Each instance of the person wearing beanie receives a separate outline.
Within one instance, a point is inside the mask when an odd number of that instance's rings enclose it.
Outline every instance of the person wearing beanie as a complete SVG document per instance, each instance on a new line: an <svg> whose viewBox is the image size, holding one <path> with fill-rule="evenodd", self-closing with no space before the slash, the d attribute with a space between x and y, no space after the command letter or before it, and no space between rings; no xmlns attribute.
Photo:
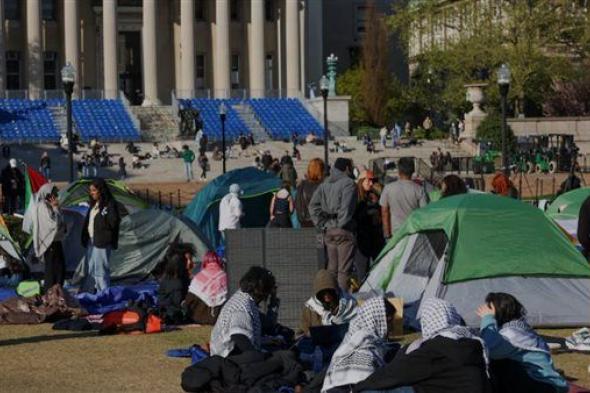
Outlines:
<svg viewBox="0 0 590 393"><path fill-rule="evenodd" d="M317 188L309 204L309 213L314 224L324 235L324 239L327 255L327 270L338 277L338 285L343 291L348 291L350 274L353 264L356 251L356 243L355 236L356 224L354 218L357 201L357 193L356 186L352 178L353 164L352 160L340 157L334 162L334 166L329 177Z"/></svg>
<svg viewBox="0 0 590 393"><path fill-rule="evenodd" d="M225 240L225 230L232 229L240 229L240 218L244 215L242 203L238 197L243 193L239 185L234 183L235 184L230 185L228 194L224 196L220 202L219 211L219 222L218 229L221 233L222 238Z"/></svg>
<svg viewBox="0 0 590 393"><path fill-rule="evenodd" d="M24 201L25 187L24 177L22 173L18 168L16 159L13 158L9 160L9 164L4 168L0 176L2 185L2 193L4 198L3 211L6 214L13 214L19 209L19 200Z"/></svg>

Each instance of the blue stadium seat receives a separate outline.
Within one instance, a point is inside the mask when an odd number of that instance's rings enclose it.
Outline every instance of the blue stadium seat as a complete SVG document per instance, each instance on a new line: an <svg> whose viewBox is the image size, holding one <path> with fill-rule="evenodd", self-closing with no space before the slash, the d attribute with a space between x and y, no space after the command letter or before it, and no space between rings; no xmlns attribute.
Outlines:
<svg viewBox="0 0 590 393"><path fill-rule="evenodd" d="M264 126L268 134L274 139L290 139L293 133L297 133L301 138L310 133L319 137L323 137L323 128L311 115L297 99L251 99L249 102L261 124Z"/></svg>
<svg viewBox="0 0 590 393"><path fill-rule="evenodd" d="M43 100L5 99L0 99L0 141L10 143L41 143L58 142L60 138L59 133L54 123L48 104Z"/></svg>
<svg viewBox="0 0 590 393"><path fill-rule="evenodd" d="M115 142L140 141L140 134L134 125L123 104L120 100L85 99L87 100L73 100L72 110L74 121L82 141L86 142L92 139L96 139L106 142Z"/></svg>

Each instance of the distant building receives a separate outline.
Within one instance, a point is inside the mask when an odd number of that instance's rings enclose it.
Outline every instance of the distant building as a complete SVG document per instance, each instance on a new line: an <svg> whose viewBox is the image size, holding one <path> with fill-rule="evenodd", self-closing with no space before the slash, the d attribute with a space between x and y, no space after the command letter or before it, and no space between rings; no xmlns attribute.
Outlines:
<svg viewBox="0 0 590 393"><path fill-rule="evenodd" d="M77 89L82 89L81 96L114 98L121 90L133 102L141 102L143 96L146 103L170 102L172 90L179 97L199 96L226 97L301 96L301 92L307 92L309 83L318 81L324 71L326 57L332 52L340 58L340 71L348 68L357 58L365 26L366 0L25 0L2 0L0 4L0 19L4 21L0 34L0 63L7 65L0 68L0 91L7 90L4 96L29 97L59 96L61 87L60 70L68 60L77 70ZM376 0L376 4L384 10L391 9L392 0ZM392 53L396 70L401 72L400 56Z"/></svg>

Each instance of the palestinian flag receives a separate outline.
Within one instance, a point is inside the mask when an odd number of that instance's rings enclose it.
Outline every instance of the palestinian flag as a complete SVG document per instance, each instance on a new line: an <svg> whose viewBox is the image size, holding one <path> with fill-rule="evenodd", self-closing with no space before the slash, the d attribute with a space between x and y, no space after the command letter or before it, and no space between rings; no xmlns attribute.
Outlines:
<svg viewBox="0 0 590 393"><path fill-rule="evenodd" d="M25 215L24 213L22 228L25 233L32 234L32 209L34 197L35 195L43 185L47 183L47 181L42 174L27 165L25 173ZM29 237L29 242L31 239Z"/></svg>
<svg viewBox="0 0 590 393"><path fill-rule="evenodd" d="M48 182L42 174L36 170L29 166L27 166L25 176L25 211L27 211L30 205L30 202L41 187Z"/></svg>

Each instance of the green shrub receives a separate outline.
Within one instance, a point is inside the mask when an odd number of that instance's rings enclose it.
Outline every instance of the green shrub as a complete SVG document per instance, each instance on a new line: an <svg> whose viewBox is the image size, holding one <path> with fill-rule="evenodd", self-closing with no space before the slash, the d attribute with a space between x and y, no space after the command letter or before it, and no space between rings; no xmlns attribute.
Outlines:
<svg viewBox="0 0 590 393"><path fill-rule="evenodd" d="M476 136L478 140L490 142L492 149L500 151L502 147L501 116L498 114L490 114L481 122L477 129ZM507 125L506 133L508 151L513 151L516 145L516 138L513 131L509 125Z"/></svg>
<svg viewBox="0 0 590 393"><path fill-rule="evenodd" d="M448 133L447 133L442 130L437 128L430 129L427 135L427 139L431 140L435 140L444 139L448 138Z"/></svg>

